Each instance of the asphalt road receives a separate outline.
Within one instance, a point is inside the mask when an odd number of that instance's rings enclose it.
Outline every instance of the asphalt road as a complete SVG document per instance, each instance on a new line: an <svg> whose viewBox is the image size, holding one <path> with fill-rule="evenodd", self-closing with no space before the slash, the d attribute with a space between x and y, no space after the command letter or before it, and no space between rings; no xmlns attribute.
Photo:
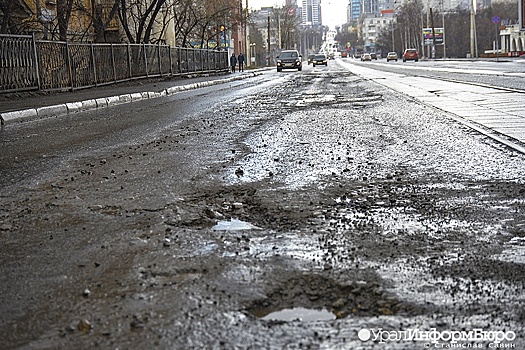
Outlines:
<svg viewBox="0 0 525 350"><path fill-rule="evenodd" d="M304 71L267 72L259 76L144 101L7 126L1 129L0 178L0 349L53 348L102 349L409 349L446 348L457 343L483 348L502 346L525 347L525 316L522 309L525 277L524 154L458 121L446 112L363 76L335 61L327 67L305 67Z"/></svg>

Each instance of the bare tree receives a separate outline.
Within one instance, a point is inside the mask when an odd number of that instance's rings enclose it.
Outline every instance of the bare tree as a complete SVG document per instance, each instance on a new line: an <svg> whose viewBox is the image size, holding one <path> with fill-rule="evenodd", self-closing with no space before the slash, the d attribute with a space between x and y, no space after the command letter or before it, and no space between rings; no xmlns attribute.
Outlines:
<svg viewBox="0 0 525 350"><path fill-rule="evenodd" d="M32 28L38 26L38 19L24 1L12 0L0 0L0 34L20 34L25 32Z"/></svg>
<svg viewBox="0 0 525 350"><path fill-rule="evenodd" d="M201 2L197 4L192 0L180 0L173 4L173 8L175 27L178 34L177 43L181 46L195 46L196 42L203 46L207 46L209 41L216 39L217 43L220 41L219 35L223 32L229 30L235 25L240 23L240 15L234 3L226 0L213 0L207 3Z"/></svg>
<svg viewBox="0 0 525 350"><path fill-rule="evenodd" d="M274 30L277 34L280 41L279 45L281 49L291 49L296 47L299 41L299 36L298 27L300 22L300 18L296 14L294 5L286 5L281 8L274 8L273 15Z"/></svg>
<svg viewBox="0 0 525 350"><path fill-rule="evenodd" d="M10 32L13 25L13 21L12 14L13 14L14 2L10 0L0 0L0 10L2 14L2 20L0 24L0 33L2 34L6 34Z"/></svg>
<svg viewBox="0 0 525 350"><path fill-rule="evenodd" d="M59 40L63 41L67 41L67 38L69 23L73 6L73 0L57 0L56 6L58 11L56 12L58 24L59 34Z"/></svg>
<svg viewBox="0 0 525 350"><path fill-rule="evenodd" d="M91 2L91 8L89 12L92 22L94 30L95 38L95 42L107 42L106 34L106 30L117 15L119 7L119 0L115 0L111 5L110 13L105 13L103 5L99 3Z"/></svg>
<svg viewBox="0 0 525 350"><path fill-rule="evenodd" d="M444 20L445 32L446 37L445 41L447 57L464 57L469 49L470 37L469 38L470 17L469 9L457 8L452 11L446 12L444 16L438 12L434 13L434 21L437 23L442 23L439 19ZM493 42L498 39L499 27L492 23L492 16L497 15L508 24L518 23L518 9L513 2L500 1L493 3L491 7L480 10L476 16L478 44L479 50L485 50L492 49ZM417 27L410 29L407 25L408 19L416 14L417 6L411 3L408 3L401 7L396 20L396 26L394 31L396 44L402 41L404 49L409 45L415 45L412 47L418 47L409 33L421 36L421 33L416 32ZM392 44L392 28L383 28L378 36L377 45L384 51L389 50ZM443 50L441 46L437 46L436 51L437 55ZM421 13L415 16L421 18Z"/></svg>
<svg viewBox="0 0 525 350"><path fill-rule="evenodd" d="M192 0L181 0L173 5L175 27L176 31L179 35L177 39L178 44L183 47L190 46L189 44L191 41L192 37L199 37L195 34L199 24L205 17L205 10L202 5L200 6L195 6Z"/></svg>
<svg viewBox="0 0 525 350"><path fill-rule="evenodd" d="M142 1L133 1L121 0L120 2L119 17L124 31L129 42L132 43L149 42L149 36L151 33L151 28L158 12L166 0L153 0L148 2Z"/></svg>
<svg viewBox="0 0 525 350"><path fill-rule="evenodd" d="M419 48L421 44L423 23L423 5L421 0L412 0L400 6L397 18L397 22L399 33L400 41L402 44L402 49L411 48Z"/></svg>

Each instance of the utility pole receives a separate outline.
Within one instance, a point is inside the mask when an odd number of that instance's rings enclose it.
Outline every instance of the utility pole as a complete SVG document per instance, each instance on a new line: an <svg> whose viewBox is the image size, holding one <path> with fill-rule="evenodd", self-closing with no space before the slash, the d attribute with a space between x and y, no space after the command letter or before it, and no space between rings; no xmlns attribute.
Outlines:
<svg viewBox="0 0 525 350"><path fill-rule="evenodd" d="M470 17L470 47L471 57L473 57L477 58L478 54L477 49L477 39L476 32L475 13L474 0L471 0Z"/></svg>
<svg viewBox="0 0 525 350"><path fill-rule="evenodd" d="M270 66L270 52L271 54L270 45L270 14L268 14L268 21L267 28L268 32L267 39L267 47L268 51L267 56L267 65Z"/></svg>
<svg viewBox="0 0 525 350"><path fill-rule="evenodd" d="M394 10L391 23L392 40L392 44L391 51L395 52L395 28L394 24L395 20L395 8L394 6Z"/></svg>
<svg viewBox="0 0 525 350"><path fill-rule="evenodd" d="M443 59L446 59L446 50L445 31L445 13L444 0L442 0L441 4L442 6L442 22L443 32L442 36L443 44L442 42L443 48Z"/></svg>
<svg viewBox="0 0 525 350"><path fill-rule="evenodd" d="M435 41L436 43L435 28L434 21L432 8L430 8L430 14L432 33L432 43L431 50L432 48L431 54L431 58L434 59L435 57Z"/></svg>
<svg viewBox="0 0 525 350"><path fill-rule="evenodd" d="M245 44L245 65L248 67L252 66L251 65L251 50L250 35L249 30L248 19L249 13L248 0L246 0L246 4L245 11L243 14L244 18L244 22Z"/></svg>

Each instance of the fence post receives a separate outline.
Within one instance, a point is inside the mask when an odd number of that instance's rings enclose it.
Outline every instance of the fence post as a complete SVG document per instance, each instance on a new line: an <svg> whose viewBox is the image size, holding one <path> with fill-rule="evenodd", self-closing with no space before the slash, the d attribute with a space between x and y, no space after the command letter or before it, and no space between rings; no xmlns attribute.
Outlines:
<svg viewBox="0 0 525 350"><path fill-rule="evenodd" d="M127 43L127 47L128 65L128 74L130 80L132 77L132 67L131 56L130 47L130 43Z"/></svg>
<svg viewBox="0 0 525 350"><path fill-rule="evenodd" d="M148 69L147 56L146 49L146 45L147 44L143 43L143 53L145 64L146 77L149 77Z"/></svg>
<svg viewBox="0 0 525 350"><path fill-rule="evenodd" d="M72 69L71 58L69 44L66 40L65 44L66 54L66 62L68 71L70 86L71 91L75 90L74 89L74 85Z"/></svg>
<svg viewBox="0 0 525 350"><path fill-rule="evenodd" d="M32 48L32 52L34 63L34 71L36 75L38 89L39 91L42 89L41 84L40 76L39 63L37 51L37 45L35 37L35 33L33 31L32 36L32 44L31 42Z"/></svg>
<svg viewBox="0 0 525 350"><path fill-rule="evenodd" d="M197 72L196 55L196 51L194 48L192 51L193 69L194 70L192 71Z"/></svg>
<svg viewBox="0 0 525 350"><path fill-rule="evenodd" d="M114 52L114 47L112 42L110 45L111 51L112 69L113 70L114 82L118 81L117 80L116 71L115 59Z"/></svg>
<svg viewBox="0 0 525 350"><path fill-rule="evenodd" d="M98 82L96 68L96 64L94 50L94 46L92 42L90 45L92 61L93 66L94 80L95 86L98 86Z"/></svg>
<svg viewBox="0 0 525 350"><path fill-rule="evenodd" d="M182 48L177 48L177 73L178 75L182 74L182 67L181 63L182 55Z"/></svg>
<svg viewBox="0 0 525 350"><path fill-rule="evenodd" d="M189 65L188 52L189 49L187 48L185 48L185 52L186 60L185 59L186 65L186 72L189 73L190 67Z"/></svg>
<svg viewBox="0 0 525 350"><path fill-rule="evenodd" d="M172 50L171 46L168 45L168 56L169 56L170 76L174 75L173 74L173 65L172 54Z"/></svg>
<svg viewBox="0 0 525 350"><path fill-rule="evenodd" d="M186 57L186 61L185 59L186 65L186 73L189 73L190 69L190 61L188 59L188 50L189 50L186 46L184 49L184 54Z"/></svg>
<svg viewBox="0 0 525 350"><path fill-rule="evenodd" d="M161 53L160 49L161 49L160 45L160 41L159 40L157 47L158 66L159 70L159 75L162 76L162 66L161 57Z"/></svg>

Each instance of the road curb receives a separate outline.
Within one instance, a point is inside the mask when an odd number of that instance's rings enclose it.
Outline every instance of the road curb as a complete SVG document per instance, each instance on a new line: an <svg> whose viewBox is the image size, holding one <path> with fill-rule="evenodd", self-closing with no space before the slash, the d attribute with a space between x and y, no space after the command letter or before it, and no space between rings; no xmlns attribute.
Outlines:
<svg viewBox="0 0 525 350"><path fill-rule="evenodd" d="M230 82L254 77L261 74L265 69L255 71L226 78L171 87L158 92L150 91L119 95L68 103L29 109L0 113L0 121L1 125L5 125L19 122L23 122L36 119L42 119L52 117L58 117L79 112L84 111L113 106L120 104L130 103L172 95L181 92Z"/></svg>
<svg viewBox="0 0 525 350"><path fill-rule="evenodd" d="M29 109L28 109L10 112L0 114L1 124L3 125L10 122L23 120L30 119L37 117L37 110L33 108Z"/></svg>

